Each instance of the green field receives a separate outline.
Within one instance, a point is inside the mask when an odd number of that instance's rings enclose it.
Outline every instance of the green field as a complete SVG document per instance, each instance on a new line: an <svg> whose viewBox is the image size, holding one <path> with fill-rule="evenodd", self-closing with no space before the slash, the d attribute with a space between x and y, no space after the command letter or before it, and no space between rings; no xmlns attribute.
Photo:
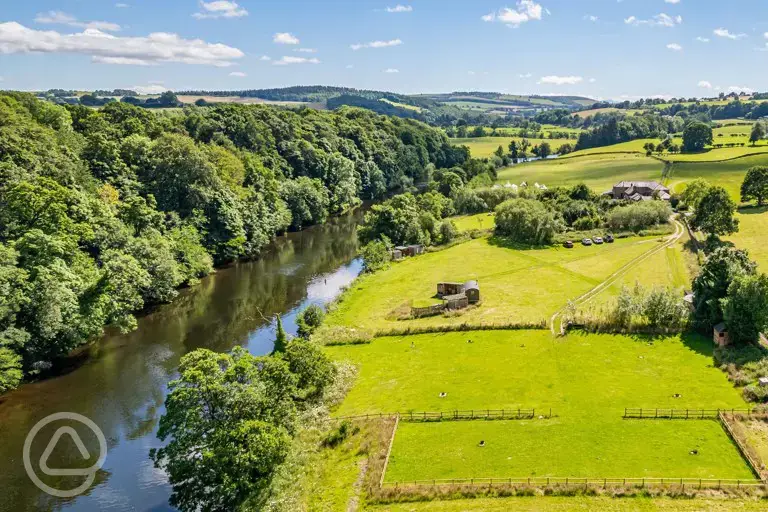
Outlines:
<svg viewBox="0 0 768 512"><path fill-rule="evenodd" d="M506 136L507 137L487 137L465 138L454 138L449 141L454 145L461 145L468 146L472 157L477 158L486 158L492 156L500 145L507 154L509 144L514 140L520 143L523 138ZM550 144L552 151L556 153L563 144L575 144L576 140L572 139L543 139L527 138L532 147L546 142Z"/></svg>
<svg viewBox="0 0 768 512"><path fill-rule="evenodd" d="M740 187L747 170L755 165L768 165L768 154L717 162L685 163L677 163L673 165L666 185L678 193L684 189L684 184L697 178L703 178L714 184L726 188L734 200L740 202Z"/></svg>
<svg viewBox="0 0 768 512"><path fill-rule="evenodd" d="M634 511L649 512L724 512L739 511L750 512L764 511L766 506L765 501L757 499L733 499L713 497L705 499L637 498L577 497L523 497L436 501L369 506L365 510L380 512L466 512L472 510L481 510L487 512L506 512L512 510L516 512L568 512L581 511L622 512Z"/></svg>
<svg viewBox="0 0 768 512"><path fill-rule="evenodd" d="M450 219L456 226L460 232L464 232L474 230L490 230L494 229L495 225L494 217L492 213L481 213L481 214L453 217Z"/></svg>
<svg viewBox="0 0 768 512"><path fill-rule="evenodd" d="M748 250L751 258L757 262L762 272L768 271L768 207L757 208L741 209L737 217L740 221L739 232L726 238L731 241L739 248Z"/></svg>
<svg viewBox="0 0 768 512"><path fill-rule="evenodd" d="M485 331L464 333L451 333L375 339L372 344L327 348L333 359L353 361L359 368L358 380L337 414L343 415L379 412L435 411L534 408L553 411L557 418L509 422L484 421L428 424L400 424L386 480L443 478L551 476L596 477L672 476L710 478L752 478L749 470L717 423L707 420L684 422L622 419L623 407L728 408L746 406L721 371L711 366L711 340L693 335L659 338L574 334L555 340L548 331ZM476 446L481 439L486 441L486 448Z"/></svg>
<svg viewBox="0 0 768 512"><path fill-rule="evenodd" d="M340 325L381 330L396 329L407 327L466 323L477 324L544 322L570 300L587 292L621 267L659 243L660 237L619 239L615 244L589 247L578 246L570 250L559 247L520 249L501 246L493 239L483 238L469 241L444 250L405 260L395 264L388 270L364 276L357 281L327 318L326 325ZM458 316L446 317L440 316L409 320L397 320L396 312L409 309L412 304L428 299L436 294L436 283L444 281L463 282L470 279L479 280L483 304Z"/></svg>
<svg viewBox="0 0 768 512"><path fill-rule="evenodd" d="M596 155L573 158L568 157L516 165L500 170L498 174L497 182L503 184L509 182L518 184L524 181L530 183L537 182L548 186L573 185L583 182L599 193L609 190L616 183L623 180L661 180L664 164L658 160L639 154L609 154L607 155Z"/></svg>

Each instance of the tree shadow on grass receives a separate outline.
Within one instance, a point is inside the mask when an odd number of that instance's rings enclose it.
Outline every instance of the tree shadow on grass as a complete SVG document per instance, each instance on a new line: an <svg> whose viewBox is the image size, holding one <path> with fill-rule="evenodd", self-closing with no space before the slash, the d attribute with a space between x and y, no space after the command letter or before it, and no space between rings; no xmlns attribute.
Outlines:
<svg viewBox="0 0 768 512"><path fill-rule="evenodd" d="M559 246L551 245L536 245L523 243L514 241L506 237L494 235L488 239L488 243L493 246L496 247L521 251L530 251L550 249Z"/></svg>
<svg viewBox="0 0 768 512"><path fill-rule="evenodd" d="M759 215L768 212L768 206L759 207L755 205L751 205L747 206L739 207L738 213L741 215Z"/></svg>

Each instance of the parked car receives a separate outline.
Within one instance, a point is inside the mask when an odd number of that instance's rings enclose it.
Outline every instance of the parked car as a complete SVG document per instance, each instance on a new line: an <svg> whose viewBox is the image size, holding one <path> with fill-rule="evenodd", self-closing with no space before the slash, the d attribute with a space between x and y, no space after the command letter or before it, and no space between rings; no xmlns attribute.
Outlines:
<svg viewBox="0 0 768 512"><path fill-rule="evenodd" d="M570 249L574 248L574 244L571 240L567 241L563 244L565 248Z"/></svg>
<svg viewBox="0 0 768 512"><path fill-rule="evenodd" d="M586 238L582 240L582 244L585 246L589 246L593 245L592 239Z"/></svg>
<svg viewBox="0 0 768 512"><path fill-rule="evenodd" d="M604 242L604 241L602 237L594 237L593 240L594 243L598 245L602 245Z"/></svg>
<svg viewBox="0 0 768 512"><path fill-rule="evenodd" d="M605 242L608 243L614 243L614 237L611 235L607 235L605 238Z"/></svg>

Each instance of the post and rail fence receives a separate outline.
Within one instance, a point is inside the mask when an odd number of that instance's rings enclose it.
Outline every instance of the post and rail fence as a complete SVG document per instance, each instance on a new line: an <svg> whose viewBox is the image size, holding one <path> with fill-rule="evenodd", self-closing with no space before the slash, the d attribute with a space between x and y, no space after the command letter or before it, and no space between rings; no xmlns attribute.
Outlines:
<svg viewBox="0 0 768 512"><path fill-rule="evenodd" d="M761 414L755 409L680 409L658 408L625 408L623 418L630 419L717 419L721 413L730 414L736 414L749 416Z"/></svg>

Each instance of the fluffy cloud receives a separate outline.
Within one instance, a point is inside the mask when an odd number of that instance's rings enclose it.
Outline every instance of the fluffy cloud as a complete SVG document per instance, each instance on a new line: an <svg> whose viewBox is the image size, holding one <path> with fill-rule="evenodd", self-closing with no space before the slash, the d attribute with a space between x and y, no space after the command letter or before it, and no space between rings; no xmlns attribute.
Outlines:
<svg viewBox="0 0 768 512"><path fill-rule="evenodd" d="M654 16L650 19L640 19L634 16L630 16L624 20L625 24L637 26L644 25L666 27L673 27L682 23L682 16L677 16L673 17L661 12L660 14Z"/></svg>
<svg viewBox="0 0 768 512"><path fill-rule="evenodd" d="M351 49L356 51L365 48L382 48L402 45L404 43L399 39L394 39L387 41L373 41L368 43L364 43L352 44L350 47Z"/></svg>
<svg viewBox="0 0 768 512"><path fill-rule="evenodd" d="M271 57L270 57L266 55L262 55L259 59L261 61L270 61L272 60Z"/></svg>
<svg viewBox="0 0 768 512"><path fill-rule="evenodd" d="M200 5L201 11L194 13L193 17L200 19L231 18L235 18L247 16L249 11L239 6L235 1L217 0L209 2L200 1Z"/></svg>
<svg viewBox="0 0 768 512"><path fill-rule="evenodd" d="M682 46L676 43L671 43L666 45L666 48L675 51L682 51Z"/></svg>
<svg viewBox="0 0 768 512"><path fill-rule="evenodd" d="M597 22L599 20L598 16L592 15L585 15L584 18L585 20L593 22Z"/></svg>
<svg viewBox="0 0 768 512"><path fill-rule="evenodd" d="M28 28L16 22L0 23L0 54L31 53L60 53L89 55L97 62L109 64L152 65L170 62L207 65L223 67L232 65L234 60L244 57L242 50L222 44L212 44L199 39L183 39L178 34L164 33L152 33L144 37L121 37L106 33L96 29L87 29L80 33L70 34L62 34L55 31L41 31Z"/></svg>
<svg viewBox="0 0 768 512"><path fill-rule="evenodd" d="M413 11L413 7L409 5L405 5L397 4L396 6L392 7L388 7L386 8L386 12L391 13L400 13L411 12Z"/></svg>
<svg viewBox="0 0 768 512"><path fill-rule="evenodd" d="M733 92L738 93L750 95L754 93L756 91L755 90L749 87L739 86L729 86L728 89L729 93Z"/></svg>
<svg viewBox="0 0 768 512"><path fill-rule="evenodd" d="M703 37L700 36L696 38L696 41L704 43L709 43L711 39Z"/></svg>
<svg viewBox="0 0 768 512"><path fill-rule="evenodd" d="M113 23L102 21L96 21L84 22L80 21L75 17L60 11L50 11L46 13L38 13L34 20L38 24L48 24L63 25L86 29L93 29L103 31L116 32L121 30L120 25Z"/></svg>
<svg viewBox="0 0 768 512"><path fill-rule="evenodd" d="M532 74L530 73L527 73L523 74L518 74L519 78L524 79L528 79L532 77Z"/></svg>
<svg viewBox="0 0 768 512"><path fill-rule="evenodd" d="M279 60L274 62L274 65L282 65L280 66L299 64L318 64L321 62L316 58L309 58L290 56L284 56Z"/></svg>
<svg viewBox="0 0 768 512"><path fill-rule="evenodd" d="M228 74L230 75L228 76L240 78L247 77L247 74L243 72L237 71L235 71Z"/></svg>
<svg viewBox="0 0 768 512"><path fill-rule="evenodd" d="M159 84L152 84L145 86L136 86L128 87L127 89L134 91L142 95L154 95L161 94L168 91L169 89Z"/></svg>
<svg viewBox="0 0 768 512"><path fill-rule="evenodd" d="M711 89L713 88L712 84L708 81L703 80L698 82L698 87L707 89Z"/></svg>
<svg viewBox="0 0 768 512"><path fill-rule="evenodd" d="M563 85L574 85L582 82L584 77L578 76L559 76L551 75L549 76L545 76L540 79L538 83L540 84Z"/></svg>
<svg viewBox="0 0 768 512"><path fill-rule="evenodd" d="M718 28L713 31L714 34L719 37L726 38L734 40L744 38L748 36L743 33L737 33L739 34L732 33L728 30L723 28Z"/></svg>
<svg viewBox="0 0 768 512"><path fill-rule="evenodd" d="M297 37L290 33L276 33L273 37L273 42L277 44L281 44L296 45L300 43L300 41Z"/></svg>
<svg viewBox="0 0 768 512"><path fill-rule="evenodd" d="M399 70L394 68L388 68L383 71L384 73L393 74L399 73Z"/></svg>
<svg viewBox="0 0 768 512"><path fill-rule="evenodd" d="M541 20L543 13L549 14L549 11L532 0L518 0L515 10L507 7L501 9L497 12L490 13L481 17L482 20L488 22L499 22L504 23L513 28L517 28L522 24L532 20Z"/></svg>

